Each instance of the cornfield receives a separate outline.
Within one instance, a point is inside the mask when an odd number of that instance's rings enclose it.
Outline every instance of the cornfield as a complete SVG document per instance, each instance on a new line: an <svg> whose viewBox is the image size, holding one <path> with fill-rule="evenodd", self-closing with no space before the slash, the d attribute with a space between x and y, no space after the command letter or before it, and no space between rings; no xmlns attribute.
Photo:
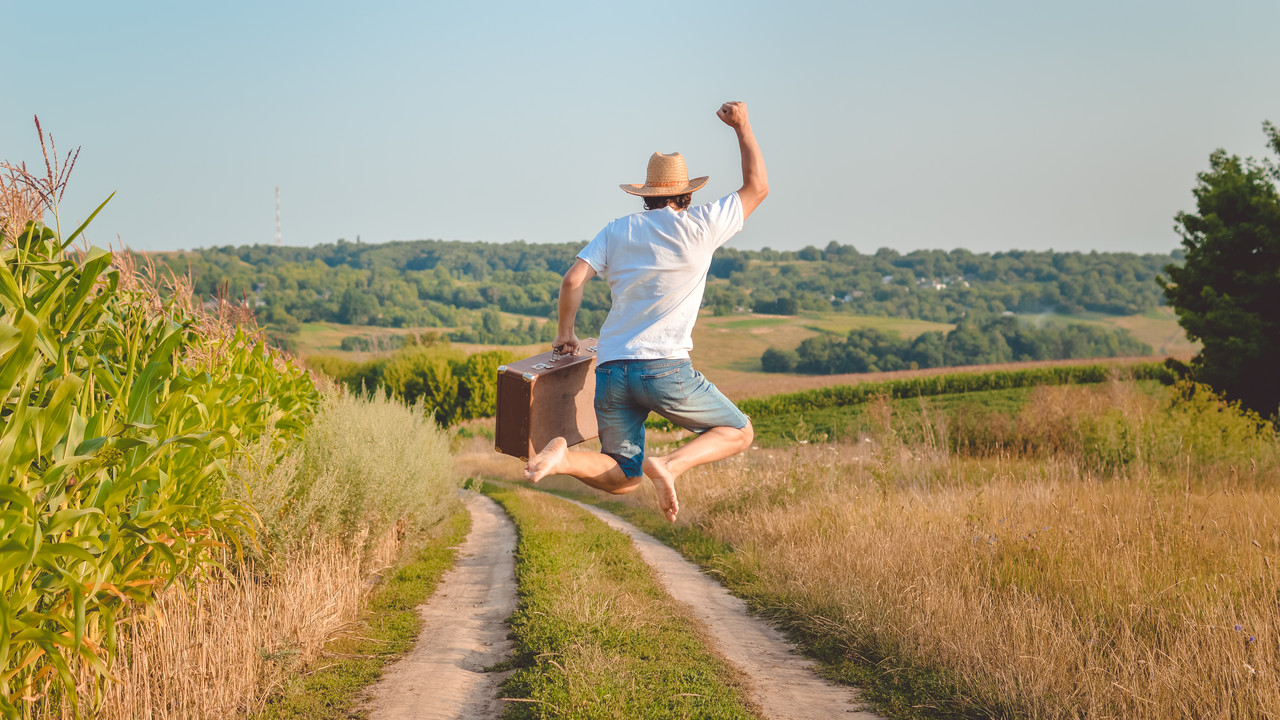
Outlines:
<svg viewBox="0 0 1280 720"><path fill-rule="evenodd" d="M60 195L70 163L59 166L56 151L47 178L34 178L24 167L4 166L8 173L0 185L0 463L0 711L7 719L31 715L34 704L77 706L77 697L96 698L112 667L119 622L144 611L159 591L174 583L195 581L222 548L252 534L252 508L225 490L228 463L265 437L280 452L302 435L319 399L311 376L270 350L251 324L251 312L220 299L211 309L193 302L188 279L137 271L127 253L71 249L85 226L65 236L40 221Z"/></svg>

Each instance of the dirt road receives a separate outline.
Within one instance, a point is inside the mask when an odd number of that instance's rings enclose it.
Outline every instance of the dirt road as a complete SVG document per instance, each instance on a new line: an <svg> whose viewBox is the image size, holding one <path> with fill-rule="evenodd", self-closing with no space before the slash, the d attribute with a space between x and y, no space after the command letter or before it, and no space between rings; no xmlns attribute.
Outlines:
<svg viewBox="0 0 1280 720"><path fill-rule="evenodd" d="M515 609L516 599L513 553L516 541L515 526L498 505L487 497L476 495L467 500L472 517L472 528L460 550L457 565L445 575L435 594L420 611L424 619L424 627L412 652L388 668L380 682L371 690L372 720L482 719L499 717L504 705L497 698L497 688L507 673L484 673L484 668L504 660L512 650L505 621Z"/></svg>
<svg viewBox="0 0 1280 720"><path fill-rule="evenodd" d="M705 625L719 652L749 678L751 698L770 720L829 720L835 718L882 720L881 716L860 710L856 690L826 682L813 673L810 662L795 654L791 646L777 630L749 615L744 602L732 595L673 550L615 515L590 505L576 503L616 529L630 535L642 558L654 568L667 591L677 600L691 607L694 613Z"/></svg>
<svg viewBox="0 0 1280 720"><path fill-rule="evenodd" d="M425 623L413 652L388 668L382 680L371 691L372 720L496 719L504 709L496 690L507 673L484 673L484 668L500 662L512 652L505 621L516 605L513 553L517 537L512 522L495 502L480 495L467 500L474 526L460 550L458 563L443 579L434 597L421 610ZM813 673L810 662L796 655L780 633L747 613L745 604L667 546L610 513L589 505L576 503L615 529L630 535L642 558L655 569L661 582L675 599L689 606L706 628L716 650L748 677L750 697L770 720L826 720L833 718L880 720L879 716L860 710L856 690L824 682Z"/></svg>

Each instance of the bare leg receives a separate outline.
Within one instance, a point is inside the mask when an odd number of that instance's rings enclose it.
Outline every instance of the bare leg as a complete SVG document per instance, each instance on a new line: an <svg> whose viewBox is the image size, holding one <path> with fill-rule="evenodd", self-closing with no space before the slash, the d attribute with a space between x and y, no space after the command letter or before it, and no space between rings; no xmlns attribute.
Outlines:
<svg viewBox="0 0 1280 720"><path fill-rule="evenodd" d="M525 470L525 478L534 484L550 474L563 474L573 476L589 486L614 494L626 494L638 487L641 477L628 478L615 459L605 454L593 452L569 452L565 439L556 437L540 453L529 460Z"/></svg>
<svg viewBox="0 0 1280 720"><path fill-rule="evenodd" d="M653 483L657 494L660 507L669 521L674 521L679 509L674 481L684 472L693 467L726 458L745 450L753 440L753 428L749 422L744 428L718 427L706 431L691 441L665 456L648 458L644 461L643 470Z"/></svg>

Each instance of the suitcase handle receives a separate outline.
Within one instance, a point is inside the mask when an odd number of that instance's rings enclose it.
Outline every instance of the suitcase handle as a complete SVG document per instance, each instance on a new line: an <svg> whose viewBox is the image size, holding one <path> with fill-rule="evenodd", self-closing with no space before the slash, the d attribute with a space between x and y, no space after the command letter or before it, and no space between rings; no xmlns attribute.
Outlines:
<svg viewBox="0 0 1280 720"><path fill-rule="evenodd" d="M560 359L567 357L572 357L573 355L568 353L562 354L558 353L553 347L551 354L553 355L547 362L556 362ZM588 353L595 353L599 350L597 345L592 345L592 346L584 348L584 351ZM539 367L536 364L535 367Z"/></svg>

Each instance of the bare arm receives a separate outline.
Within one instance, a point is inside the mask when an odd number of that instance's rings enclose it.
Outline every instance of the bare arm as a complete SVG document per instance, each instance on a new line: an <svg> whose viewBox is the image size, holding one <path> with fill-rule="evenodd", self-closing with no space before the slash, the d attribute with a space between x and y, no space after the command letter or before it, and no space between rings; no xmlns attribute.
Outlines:
<svg viewBox="0 0 1280 720"><path fill-rule="evenodd" d="M738 193L743 206L744 219L749 216L767 196L769 191L767 174L762 154L749 122L747 108L744 102L725 102L717 112L718 117L735 130L739 141L742 163L743 184Z"/></svg>
<svg viewBox="0 0 1280 720"><path fill-rule="evenodd" d="M553 351L559 354L578 354L579 341L574 330L577 313L581 303L584 284L596 275L595 270L584 260L578 259L565 275L563 279L558 300L559 317L557 338L553 341Z"/></svg>

